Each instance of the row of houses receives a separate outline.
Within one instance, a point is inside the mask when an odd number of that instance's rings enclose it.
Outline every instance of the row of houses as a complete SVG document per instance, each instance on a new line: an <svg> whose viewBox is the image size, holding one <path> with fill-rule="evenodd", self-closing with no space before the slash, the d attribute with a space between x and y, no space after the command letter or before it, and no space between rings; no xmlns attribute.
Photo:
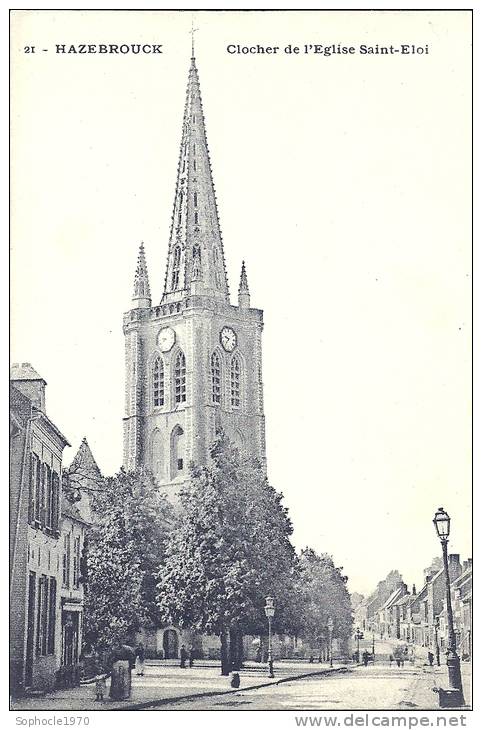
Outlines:
<svg viewBox="0 0 482 730"><path fill-rule="evenodd" d="M47 690L57 686L73 685L79 681L84 605L83 561L87 530L90 522L88 501L81 494L70 471L63 468L63 451L71 444L47 415L45 400L46 382L29 363L12 365L10 381L10 536L9 544L10 570L10 675L12 693L17 694L30 690ZM88 464L92 474L98 467L84 439L71 467L75 473L81 464Z"/></svg>
<svg viewBox="0 0 482 730"><path fill-rule="evenodd" d="M370 597L360 602L355 609L354 614L355 626L379 635L381 639L398 639L437 653L446 651L448 647L448 627L445 572L441 560L435 558L430 567L424 571L424 582L421 590L417 591L414 584L410 592L400 576L395 585L389 581L390 590L378 588ZM460 563L460 554L449 554L448 559L451 599L453 612L457 649L462 659L471 659L472 653L472 559Z"/></svg>

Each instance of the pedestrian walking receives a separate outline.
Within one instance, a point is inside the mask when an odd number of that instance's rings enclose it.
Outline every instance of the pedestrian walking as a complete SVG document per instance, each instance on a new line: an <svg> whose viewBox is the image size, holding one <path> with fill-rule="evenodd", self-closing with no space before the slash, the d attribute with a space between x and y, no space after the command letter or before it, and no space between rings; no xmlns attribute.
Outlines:
<svg viewBox="0 0 482 730"><path fill-rule="evenodd" d="M394 658L392 654L391 653L389 657L389 662L391 668Z"/></svg>
<svg viewBox="0 0 482 730"><path fill-rule="evenodd" d="M99 655L95 652L93 659L93 668L95 673L94 678L95 682L94 686L95 694L95 701L102 701L104 698L104 694L106 690L106 674L104 671Z"/></svg>
<svg viewBox="0 0 482 730"><path fill-rule="evenodd" d="M367 667L369 659L369 656L367 651L365 650L362 655L364 666Z"/></svg>
<svg viewBox="0 0 482 730"><path fill-rule="evenodd" d="M95 701L103 701L106 688L106 674L98 674L95 678Z"/></svg>
<svg viewBox="0 0 482 730"><path fill-rule="evenodd" d="M184 644L183 644L180 649L180 667L182 668L186 668L186 661L188 657L188 655Z"/></svg>
<svg viewBox="0 0 482 730"><path fill-rule="evenodd" d="M428 653L428 661L430 666L432 667L433 665L434 658L434 654L430 651Z"/></svg>
<svg viewBox="0 0 482 730"><path fill-rule="evenodd" d="M137 676L144 676L145 658L145 651L144 646L142 642L140 642L136 650L136 660L135 667Z"/></svg>
<svg viewBox="0 0 482 730"><path fill-rule="evenodd" d="M194 663L194 648L191 644L189 651L189 666L191 669Z"/></svg>

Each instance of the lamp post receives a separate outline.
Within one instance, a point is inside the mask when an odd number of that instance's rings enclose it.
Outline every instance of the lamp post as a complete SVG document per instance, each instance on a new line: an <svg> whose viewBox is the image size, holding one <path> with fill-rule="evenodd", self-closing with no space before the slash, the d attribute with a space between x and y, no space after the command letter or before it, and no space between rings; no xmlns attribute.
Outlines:
<svg viewBox="0 0 482 730"><path fill-rule="evenodd" d="M268 675L270 678L274 678L273 664L272 653L272 619L275 613L274 600L272 597L266 597L265 614L268 620L268 667L269 671Z"/></svg>
<svg viewBox="0 0 482 730"><path fill-rule="evenodd" d="M373 662L375 659L375 636L373 631L372 633L372 652Z"/></svg>
<svg viewBox="0 0 482 730"><path fill-rule="evenodd" d="M448 640L447 661L449 685L449 690L444 693L446 706L459 706L464 704L464 700L460 668L460 660L456 651L456 641L454 629L451 596L447 545L450 532L450 518L443 508L439 508L434 517L433 522L438 536L441 542L442 548L444 569L446 585L446 594L448 629ZM443 694L439 694L440 701Z"/></svg>
<svg viewBox="0 0 482 730"><path fill-rule="evenodd" d="M438 634L439 624L439 619L438 615L435 619L434 629L435 633L435 646L436 658L437 666L440 666L440 650Z"/></svg>
<svg viewBox="0 0 482 730"><path fill-rule="evenodd" d="M333 665L332 650L332 636L334 623L332 618L331 615L328 619L327 624L329 635L329 647L330 663L330 667L334 666Z"/></svg>
<svg viewBox="0 0 482 730"><path fill-rule="evenodd" d="M357 660L359 663L360 659L360 639L361 639L363 635L359 628L358 627L355 633L355 638L357 641Z"/></svg>

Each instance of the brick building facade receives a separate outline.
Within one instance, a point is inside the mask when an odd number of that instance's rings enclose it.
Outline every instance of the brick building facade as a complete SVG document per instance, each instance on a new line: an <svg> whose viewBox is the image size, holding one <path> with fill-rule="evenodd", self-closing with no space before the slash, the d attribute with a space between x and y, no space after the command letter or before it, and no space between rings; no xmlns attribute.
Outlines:
<svg viewBox="0 0 482 730"><path fill-rule="evenodd" d="M10 663L11 693L19 694L29 690L48 690L60 683L76 683L79 678L78 662L80 653L83 600L79 558L84 546L86 522L63 494L62 460L64 448L70 444L46 413L45 398L45 382L28 363L12 366L10 397ZM73 611L77 631L70 631Z"/></svg>

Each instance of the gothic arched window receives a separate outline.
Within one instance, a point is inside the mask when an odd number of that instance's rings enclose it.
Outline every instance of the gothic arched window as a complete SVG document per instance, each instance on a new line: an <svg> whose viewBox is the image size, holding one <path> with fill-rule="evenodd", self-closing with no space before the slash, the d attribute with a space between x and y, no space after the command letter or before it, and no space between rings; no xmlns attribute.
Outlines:
<svg viewBox="0 0 482 730"><path fill-rule="evenodd" d="M221 404L221 367L220 358L216 352L211 355L211 370L212 392L212 402L215 404Z"/></svg>
<svg viewBox="0 0 482 730"><path fill-rule="evenodd" d="M153 405L156 407L164 405L164 364L161 358L157 357L153 366L152 388L153 396Z"/></svg>
<svg viewBox="0 0 482 730"><path fill-rule="evenodd" d="M240 408L241 392L241 364L239 358L235 355L231 359L230 378L230 392L231 406L235 408Z"/></svg>
<svg viewBox="0 0 482 730"><path fill-rule="evenodd" d="M174 371L174 379L175 401L176 404L186 402L186 362L184 353L180 350L175 360Z"/></svg>
<svg viewBox="0 0 482 730"><path fill-rule="evenodd" d="M183 472L185 460L184 453L184 431L178 424L174 429L171 435L171 478L174 478Z"/></svg>
<svg viewBox="0 0 482 730"><path fill-rule="evenodd" d="M181 248L177 245L174 250L172 275L171 289L176 290L179 286L180 267L181 253Z"/></svg>
<svg viewBox="0 0 482 730"><path fill-rule="evenodd" d="M155 477L160 478L163 476L163 454L162 433L157 429L155 429L151 438L151 465L152 471Z"/></svg>

